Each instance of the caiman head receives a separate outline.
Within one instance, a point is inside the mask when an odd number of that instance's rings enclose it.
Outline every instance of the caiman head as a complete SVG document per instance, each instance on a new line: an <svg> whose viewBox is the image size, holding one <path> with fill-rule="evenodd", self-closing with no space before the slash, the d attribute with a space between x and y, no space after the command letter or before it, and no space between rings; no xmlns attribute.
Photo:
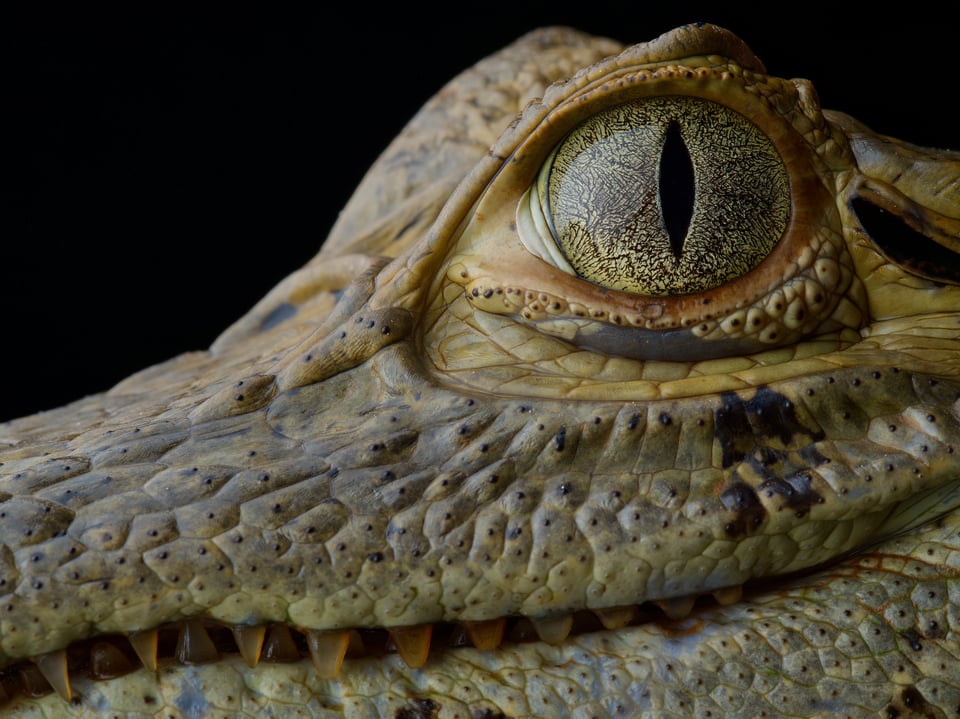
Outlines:
<svg viewBox="0 0 960 719"><path fill-rule="evenodd" d="M960 158L876 135L846 115L822 110L809 82L772 78L744 44L722 28L687 26L630 49L561 28L535 32L462 74L425 106L369 172L317 256L275 289L209 348L143 371L104 394L0 426L0 692L6 716L600 717L956 714L960 701L958 456L960 371Z"/></svg>

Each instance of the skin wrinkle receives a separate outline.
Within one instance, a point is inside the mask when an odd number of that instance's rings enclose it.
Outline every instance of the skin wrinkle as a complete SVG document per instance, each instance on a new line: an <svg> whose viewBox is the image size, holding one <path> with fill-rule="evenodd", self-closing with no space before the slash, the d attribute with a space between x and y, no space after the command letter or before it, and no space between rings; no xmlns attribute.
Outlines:
<svg viewBox="0 0 960 719"><path fill-rule="evenodd" d="M487 217L503 202L511 214L548 148L569 121L624 89L605 79L640 63L667 62L642 88L679 90L683 57L726 52L752 73L763 69L736 38L707 25L685 29L591 66L616 47L563 29L533 34L461 77L429 106L377 163L314 262L384 244L388 260L349 263L367 274L323 278L311 293L285 286L223 335L212 354L184 355L66 409L6 424L0 509L17 506L3 526L2 578L16 589L0 601L0 649L8 665L56 650L86 633L143 631L143 607L164 624L200 615L231 625L290 623L301 629L411 626L523 615L549 636L575 609L629 607L649 599L643 624L539 641L506 641L499 650L435 647L421 669L397 653L348 658L338 678L320 678L308 659L251 668L232 652L213 664L179 665L165 658L157 675L142 668L111 682L72 676L75 706L58 697L18 698L3 709L12 717L37 711L76 717L105 708L135 716L217 710L228 716L257 716L267 701L274 716L481 716L810 715L818 712L953 711L960 699L952 669L960 654L952 608L959 551L954 447L960 439L956 287L932 284L892 265L884 271L898 281L878 287L870 280L879 252L849 210L850 181L834 195L811 189L806 198L824 211L819 234L792 236L790 271L765 269L743 277L765 298L768 278L801 298L810 277L789 285L791 273L815 273L818 252L836 262L836 304L794 334L770 338L769 352L696 363L616 359L625 375L639 368L643 379L614 380L599 369L616 360L564 339L540 338L534 322L478 304L457 269L544 297L590 297L590 317L612 329L630 301L559 272L529 273L538 264L508 261L524 245ZM757 79L762 87L781 88L749 111L775 112L777 136L815 172L810 185L833 186L830 178L860 172L841 129L823 117L803 86ZM520 102L525 93L497 89L519 75L534 93L587 65L571 82L553 86L502 135L493 154L456 163L441 151L465 130L456 120L439 133L434 122L473 97ZM721 292L711 304L676 298L665 322L707 333L744 306ZM431 225L418 196L440 176L468 175ZM453 362L470 346L471 365L453 373L438 348L460 332L470 340L447 348ZM728 607L709 600L710 595L768 575ZM871 326L873 308L898 305L902 315ZM878 142L897 163L901 145L864 135L860 143ZM506 337L487 365L486 331ZM262 323L283 302L286 321ZM734 62L719 58L730 78L739 74ZM91 491L83 478L100 477L104 487ZM689 599L706 595L687 617Z"/></svg>

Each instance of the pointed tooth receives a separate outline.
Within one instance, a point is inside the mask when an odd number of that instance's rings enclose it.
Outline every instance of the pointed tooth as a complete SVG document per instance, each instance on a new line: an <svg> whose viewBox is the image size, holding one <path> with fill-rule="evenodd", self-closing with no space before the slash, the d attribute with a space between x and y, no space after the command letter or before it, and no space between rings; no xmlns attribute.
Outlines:
<svg viewBox="0 0 960 719"><path fill-rule="evenodd" d="M539 638L543 641L550 644L560 644L568 637L573 626L573 615L560 615L562 616L543 618L531 618L535 630Z"/></svg>
<svg viewBox="0 0 960 719"><path fill-rule="evenodd" d="M721 606L728 606L740 601L743 593L742 585L739 585L716 590L712 593L715 599Z"/></svg>
<svg viewBox="0 0 960 719"><path fill-rule="evenodd" d="M89 651L90 672L92 677L98 679L112 679L128 673L133 670L131 663L126 654L111 642L103 641L94 644Z"/></svg>
<svg viewBox="0 0 960 719"><path fill-rule="evenodd" d="M201 621L194 619L184 622L180 629L176 651L176 658L182 664L201 664L219 660L219 653Z"/></svg>
<svg viewBox="0 0 960 719"><path fill-rule="evenodd" d="M431 624L414 626L389 628L390 636L396 645L398 653L407 665L412 668L419 668L424 665L428 657L433 628Z"/></svg>
<svg viewBox="0 0 960 719"><path fill-rule="evenodd" d="M233 634L240 653L245 662L250 668L254 668L258 665L266 634L266 627L261 625L257 626L241 625L233 626Z"/></svg>
<svg viewBox="0 0 960 719"><path fill-rule="evenodd" d="M668 599L658 600L654 602L664 613L670 620L680 620L686 618L692 612L696 599L693 595L688 597L680 597Z"/></svg>
<svg viewBox="0 0 960 719"><path fill-rule="evenodd" d="M69 681L66 649L56 651L33 658L33 660L40 672L62 699L68 702L73 698Z"/></svg>
<svg viewBox="0 0 960 719"><path fill-rule="evenodd" d="M506 618L500 618L498 619L483 621L469 621L464 623L464 627L474 647L483 650L490 650L498 648L502 642L506 625Z"/></svg>
<svg viewBox="0 0 960 719"><path fill-rule="evenodd" d="M284 624L273 624L270 629L263 651L263 660L281 663L287 663L299 661L300 653L288 626Z"/></svg>
<svg viewBox="0 0 960 719"><path fill-rule="evenodd" d="M639 613L638 609L635 605L629 606L614 607L592 610L606 630L614 630L622 628L628 625L635 620Z"/></svg>
<svg viewBox="0 0 960 719"><path fill-rule="evenodd" d="M157 671L158 629L152 629L131 633L128 637L129 642L145 668L149 671Z"/></svg>
<svg viewBox="0 0 960 719"><path fill-rule="evenodd" d="M305 630L307 642L315 669L320 679L335 679L339 674L343 660L350 642L350 630L325 631Z"/></svg>

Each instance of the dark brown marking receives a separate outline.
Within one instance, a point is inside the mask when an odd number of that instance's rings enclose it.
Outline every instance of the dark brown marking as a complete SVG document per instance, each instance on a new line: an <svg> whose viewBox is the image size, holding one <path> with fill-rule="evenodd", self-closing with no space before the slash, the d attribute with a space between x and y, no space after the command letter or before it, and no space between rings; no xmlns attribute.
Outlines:
<svg viewBox="0 0 960 719"><path fill-rule="evenodd" d="M398 709L395 715L395 719L435 719L439 715L440 705L432 699L415 699L408 705Z"/></svg>
<svg viewBox="0 0 960 719"><path fill-rule="evenodd" d="M720 500L726 510L736 513L736 518L725 526L728 536L735 537L745 536L759 527L766 515L766 511L753 488L744 482L736 482L725 489L721 494Z"/></svg>
<svg viewBox="0 0 960 719"><path fill-rule="evenodd" d="M770 496L776 494L783 498L786 507L796 512L801 516L807 512L813 505L821 502L821 496L812 489L812 480L810 475L804 471L781 478L777 477L771 477L767 479L759 486L758 490Z"/></svg>
<svg viewBox="0 0 960 719"><path fill-rule="evenodd" d="M941 710L929 704L920 692L914 686L907 686L901 688L899 693L886 708L886 717L906 717L927 718L932 719L946 716Z"/></svg>
<svg viewBox="0 0 960 719"><path fill-rule="evenodd" d="M482 708L484 709L474 711L471 719L513 719L513 717L498 710L496 711L489 708Z"/></svg>

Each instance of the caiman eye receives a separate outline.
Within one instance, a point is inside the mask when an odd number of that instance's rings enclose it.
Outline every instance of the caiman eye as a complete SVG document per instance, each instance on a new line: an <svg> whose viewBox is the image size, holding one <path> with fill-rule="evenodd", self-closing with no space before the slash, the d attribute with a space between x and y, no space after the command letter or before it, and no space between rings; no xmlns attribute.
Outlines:
<svg viewBox="0 0 960 719"><path fill-rule="evenodd" d="M463 186L463 198L436 237L444 250L430 298L422 346L446 380L497 393L550 394L577 397L677 397L762 383L765 369L799 357L820 356L859 341L867 310L866 296L846 244L836 192L848 180L851 157L820 111L814 91L806 82L777 79L709 54L678 64L650 65L641 57L614 57L597 69L550 88L541 102L532 102Z"/></svg>
<svg viewBox="0 0 960 719"><path fill-rule="evenodd" d="M662 96L642 99L605 109L584 121L564 138L543 165L534 193L530 193L531 213L542 213L544 223L562 255L562 269L605 288L648 296L679 296L714 289L749 272L767 256L783 234L790 217L790 180L785 164L767 135L744 116L718 103L696 97Z"/></svg>

